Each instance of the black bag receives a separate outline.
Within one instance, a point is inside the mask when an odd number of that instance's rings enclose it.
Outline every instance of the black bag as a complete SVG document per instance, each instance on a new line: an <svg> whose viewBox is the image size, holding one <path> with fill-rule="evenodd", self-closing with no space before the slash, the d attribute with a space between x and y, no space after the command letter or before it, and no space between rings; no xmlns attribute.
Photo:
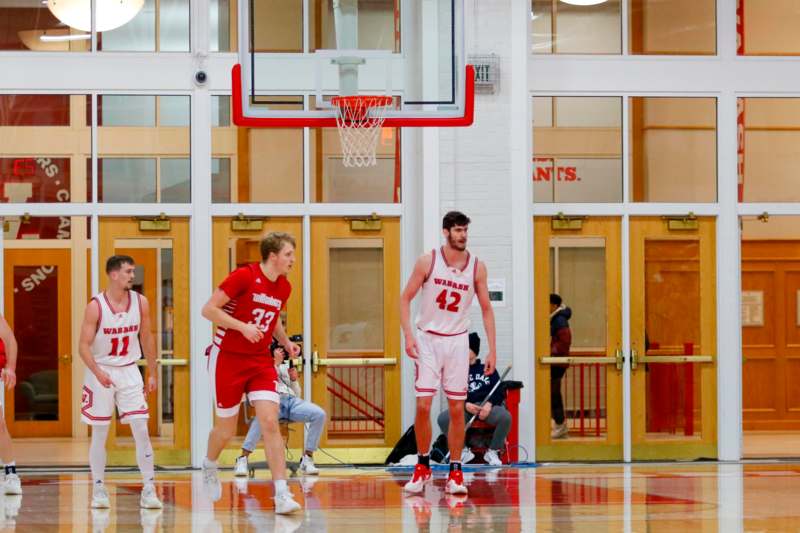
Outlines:
<svg viewBox="0 0 800 533"><path fill-rule="evenodd" d="M431 449L430 456L431 460L441 463L444 463L449 450L447 438L445 434L440 434L436 439L433 444Z"/></svg>
<svg viewBox="0 0 800 533"><path fill-rule="evenodd" d="M417 454L416 439L413 424L401 437L385 461L385 465L399 462L404 456L411 454Z"/></svg>

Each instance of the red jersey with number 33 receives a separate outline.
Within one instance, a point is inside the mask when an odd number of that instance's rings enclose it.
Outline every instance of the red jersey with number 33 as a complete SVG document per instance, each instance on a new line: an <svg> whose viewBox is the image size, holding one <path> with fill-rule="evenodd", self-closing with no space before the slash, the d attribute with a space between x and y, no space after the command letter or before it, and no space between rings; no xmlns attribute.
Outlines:
<svg viewBox="0 0 800 533"><path fill-rule="evenodd" d="M113 308L105 293L100 293L93 298L100 310L100 315L94 340L91 346L92 355L97 363L109 366L126 366L140 359L142 354L139 338L141 323L141 296L134 291L128 291L128 301L125 307L118 309Z"/></svg>
<svg viewBox="0 0 800 533"><path fill-rule="evenodd" d="M239 331L222 327L217 327L214 343L223 352L247 355L270 355L269 348L272 341L273 332L281 311L285 306L291 292L291 285L285 276L279 276L273 283L264 274L258 262L235 269L218 287L231 299L223 308L226 313L243 322L256 325L263 333L262 339L255 343L248 341Z"/></svg>
<svg viewBox="0 0 800 533"><path fill-rule="evenodd" d="M475 292L478 259L467 252L466 264L456 267L449 265L446 260L442 249L438 250L433 249L432 254L432 264L421 289L422 299L417 324L418 328L426 332L447 336L465 333L470 327L469 310Z"/></svg>

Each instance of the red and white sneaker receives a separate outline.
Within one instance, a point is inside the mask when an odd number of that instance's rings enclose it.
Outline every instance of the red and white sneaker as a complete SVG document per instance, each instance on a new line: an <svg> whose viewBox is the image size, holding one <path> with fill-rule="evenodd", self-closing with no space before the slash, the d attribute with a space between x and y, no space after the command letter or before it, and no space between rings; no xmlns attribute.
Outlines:
<svg viewBox="0 0 800 533"><path fill-rule="evenodd" d="M464 485L463 474L462 470L452 470L449 474L445 489L446 494L457 494L466 495L468 491L466 486Z"/></svg>
<svg viewBox="0 0 800 533"><path fill-rule="evenodd" d="M404 485L404 490L408 492L417 494L423 492L426 483L430 481L432 476L430 467L418 463L415 467L412 479Z"/></svg>

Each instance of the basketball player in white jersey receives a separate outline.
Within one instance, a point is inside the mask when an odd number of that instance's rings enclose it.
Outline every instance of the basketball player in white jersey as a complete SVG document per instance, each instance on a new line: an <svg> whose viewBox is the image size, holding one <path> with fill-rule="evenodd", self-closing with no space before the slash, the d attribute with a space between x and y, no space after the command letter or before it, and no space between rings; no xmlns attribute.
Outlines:
<svg viewBox="0 0 800 533"><path fill-rule="evenodd" d="M158 390L155 341L150 328L149 304L145 297L131 290L134 279L134 261L130 256L116 255L107 259L106 270L108 278L107 289L91 299L86 308L80 336L79 351L86 368L81 410L82 420L92 426L89 459L93 482L92 508L102 509L110 506L109 496L104 484L104 473L106 462L106 441L115 405L118 411L118 422L129 424L135 441L137 461L144 483L140 498L140 507L148 509L160 509L162 505L156 493L154 482L154 461L147 423L149 416L143 380L136 363L144 355L147 361L147 395Z"/></svg>
<svg viewBox="0 0 800 533"><path fill-rule="evenodd" d="M419 456L412 479L404 487L407 492L420 493L431 478L429 451L431 442L430 410L433 397L442 385L448 401L450 416L448 439L451 460L446 492L450 494L466 494L460 460L464 443L465 423L463 412L467 393L469 361L468 333L469 327L469 310L473 297L477 295L489 344L489 353L485 363L485 374L490 375L496 367L496 346L495 323L487 286L487 270L485 265L466 250L469 219L463 212L451 211L444 216L442 227L446 244L420 257L401 296L401 323L405 338L406 353L414 360L416 405L415 434ZM410 304L421 288L422 299L415 329L410 321Z"/></svg>

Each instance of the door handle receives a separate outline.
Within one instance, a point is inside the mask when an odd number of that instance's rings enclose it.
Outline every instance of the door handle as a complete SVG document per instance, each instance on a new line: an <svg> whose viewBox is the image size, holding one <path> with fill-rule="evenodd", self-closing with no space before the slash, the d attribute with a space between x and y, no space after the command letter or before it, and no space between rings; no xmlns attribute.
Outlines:
<svg viewBox="0 0 800 533"><path fill-rule="evenodd" d="M315 373L318 371L319 363L319 356L318 351L313 351L312 354L312 372Z"/></svg>
<svg viewBox="0 0 800 533"><path fill-rule="evenodd" d="M624 363L624 358L622 350L619 348L615 349L615 354L616 368L618 371L623 369Z"/></svg>
<svg viewBox="0 0 800 533"><path fill-rule="evenodd" d="M630 351L631 357L631 370L633 371L637 369L638 365L638 356L637 351L633 348L632 347Z"/></svg>
<svg viewBox="0 0 800 533"><path fill-rule="evenodd" d="M60 356L60 361L61 359L62 364L70 364L72 361L72 356L69 354L64 354Z"/></svg>

